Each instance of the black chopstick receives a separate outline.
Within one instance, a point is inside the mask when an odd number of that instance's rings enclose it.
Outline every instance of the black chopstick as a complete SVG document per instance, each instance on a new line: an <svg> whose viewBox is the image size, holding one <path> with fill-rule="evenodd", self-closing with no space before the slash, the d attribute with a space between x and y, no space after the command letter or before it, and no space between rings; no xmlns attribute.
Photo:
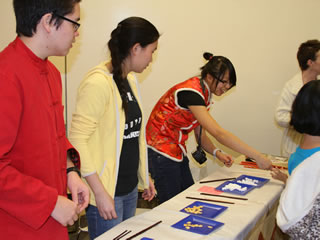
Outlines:
<svg viewBox="0 0 320 240"><path fill-rule="evenodd" d="M204 181L200 181L200 183L206 183L213 182L224 181L237 179L234 177L232 178L228 178L220 179L210 180Z"/></svg>
<svg viewBox="0 0 320 240"><path fill-rule="evenodd" d="M236 204L234 202L222 201L216 200L206 199L202 198L190 197L187 196L186 198L188 199L201 200L205 201L216 202L228 204Z"/></svg>
<svg viewBox="0 0 320 240"><path fill-rule="evenodd" d="M120 239L131 232L131 229L130 231L126 230L114 238L112 239L115 240L119 240Z"/></svg>
<svg viewBox="0 0 320 240"><path fill-rule="evenodd" d="M213 194L207 193L199 193L202 195L212 196L219 197L223 197L233 199L244 200L248 200L248 198L235 197L222 195Z"/></svg>
<svg viewBox="0 0 320 240"><path fill-rule="evenodd" d="M147 231L157 225L161 223L162 221L161 220L152 225L142 230L128 238L125 240L129 240L132 239L137 236Z"/></svg>

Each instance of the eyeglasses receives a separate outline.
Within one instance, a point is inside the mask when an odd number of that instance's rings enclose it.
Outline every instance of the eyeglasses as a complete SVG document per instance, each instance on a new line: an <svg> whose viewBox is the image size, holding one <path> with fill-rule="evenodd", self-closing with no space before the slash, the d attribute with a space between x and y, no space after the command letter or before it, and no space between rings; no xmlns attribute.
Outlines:
<svg viewBox="0 0 320 240"><path fill-rule="evenodd" d="M218 81L225 85L230 84L230 82L225 80L221 80L219 79Z"/></svg>
<svg viewBox="0 0 320 240"><path fill-rule="evenodd" d="M227 87L228 90L232 88L233 86L234 85L230 83L230 81L219 79L217 77L218 82L220 82L225 86L229 85L228 89Z"/></svg>
<svg viewBox="0 0 320 240"><path fill-rule="evenodd" d="M72 20L61 15L54 13L53 13L54 15L73 24L73 27L75 32L79 29L80 25L79 23Z"/></svg>

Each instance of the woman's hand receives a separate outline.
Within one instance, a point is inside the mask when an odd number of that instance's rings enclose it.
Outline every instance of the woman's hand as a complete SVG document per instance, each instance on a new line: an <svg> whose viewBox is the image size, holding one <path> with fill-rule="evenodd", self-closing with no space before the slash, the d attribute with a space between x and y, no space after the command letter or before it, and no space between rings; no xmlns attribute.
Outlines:
<svg viewBox="0 0 320 240"><path fill-rule="evenodd" d="M272 178L275 178L273 179L279 180L285 183L286 183L288 177L287 174L286 174L280 170L276 168L272 168L271 174Z"/></svg>
<svg viewBox="0 0 320 240"><path fill-rule="evenodd" d="M233 163L233 160L231 155L225 154L220 151L217 151L216 153L216 157L227 167L231 167Z"/></svg>
<svg viewBox="0 0 320 240"><path fill-rule="evenodd" d="M96 204L99 212L100 216L106 220L110 220L118 217L117 216L115 209L114 201L112 197L105 191L103 191L95 195Z"/></svg>
<svg viewBox="0 0 320 240"><path fill-rule="evenodd" d="M149 187L148 189L144 189L144 191L142 195L142 198L145 200L150 201L154 198L155 194L155 188L152 180L150 176L149 177Z"/></svg>
<svg viewBox="0 0 320 240"><path fill-rule="evenodd" d="M110 220L114 218L117 218L117 214L116 214L114 201L113 199L106 190L103 185L97 173L95 173L85 177L94 194L96 203L96 206L98 209L100 216L106 220Z"/></svg>
<svg viewBox="0 0 320 240"><path fill-rule="evenodd" d="M260 154L260 157L255 159L257 164L260 169L271 170L272 168L272 164L271 160L264 156Z"/></svg>

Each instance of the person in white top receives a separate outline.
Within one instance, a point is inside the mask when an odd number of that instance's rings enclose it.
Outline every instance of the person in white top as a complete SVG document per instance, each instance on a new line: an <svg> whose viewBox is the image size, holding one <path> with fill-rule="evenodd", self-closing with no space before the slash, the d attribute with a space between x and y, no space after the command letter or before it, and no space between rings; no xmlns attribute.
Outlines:
<svg viewBox="0 0 320 240"><path fill-rule="evenodd" d="M316 80L318 75L320 74L320 40L308 40L300 45L297 54L297 58L301 71L295 75L292 79L287 82L286 83L281 93L279 101L275 113L275 119L278 125L284 128L281 144L281 156L289 157L296 149L302 139L302 135L289 126L291 110L292 104L295 98L302 86L312 80Z"/></svg>

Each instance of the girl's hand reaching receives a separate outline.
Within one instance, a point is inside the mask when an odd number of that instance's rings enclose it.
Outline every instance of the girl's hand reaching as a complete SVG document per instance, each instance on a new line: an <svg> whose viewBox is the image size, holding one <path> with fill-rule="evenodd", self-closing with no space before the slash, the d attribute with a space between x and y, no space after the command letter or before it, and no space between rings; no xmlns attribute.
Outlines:
<svg viewBox="0 0 320 240"><path fill-rule="evenodd" d="M217 151L216 155L219 160L227 167L231 167L233 163L233 160L231 155L225 154L220 151Z"/></svg>

